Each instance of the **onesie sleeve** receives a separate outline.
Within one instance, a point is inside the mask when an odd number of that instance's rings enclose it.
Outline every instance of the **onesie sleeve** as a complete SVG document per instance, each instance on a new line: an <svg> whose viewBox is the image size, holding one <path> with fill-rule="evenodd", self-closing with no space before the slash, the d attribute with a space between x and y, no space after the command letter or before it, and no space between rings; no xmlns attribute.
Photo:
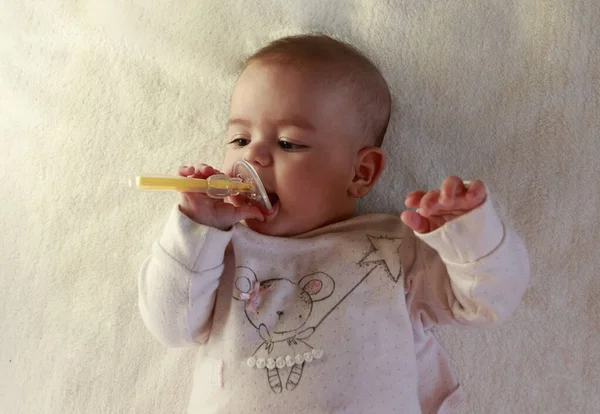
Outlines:
<svg viewBox="0 0 600 414"><path fill-rule="evenodd" d="M471 326L481 326L502 321L515 311L521 301L528 284L530 273L527 251L521 239L500 220L489 198L480 206L472 211L447 223L435 231L425 234L417 234L415 263L407 278L407 302L412 320L419 317L425 327L432 324L455 324Z"/></svg>
<svg viewBox="0 0 600 414"><path fill-rule="evenodd" d="M233 230L223 231L199 224L187 217L175 206L172 210L162 234L152 247L152 253L143 264L138 277L138 303L142 318L147 328L156 339L166 346L178 347L192 345L205 342L209 337L212 313L220 277L224 268L224 253L231 239Z"/></svg>

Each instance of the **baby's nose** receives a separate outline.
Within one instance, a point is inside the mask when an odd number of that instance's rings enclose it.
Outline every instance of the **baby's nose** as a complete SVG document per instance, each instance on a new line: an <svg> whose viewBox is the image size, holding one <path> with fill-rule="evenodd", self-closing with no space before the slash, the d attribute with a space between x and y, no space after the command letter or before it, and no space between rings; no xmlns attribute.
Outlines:
<svg viewBox="0 0 600 414"><path fill-rule="evenodd" d="M283 311L277 311L278 316L281 316L285 313Z"/></svg>
<svg viewBox="0 0 600 414"><path fill-rule="evenodd" d="M245 153L243 158L254 166L267 167L272 166L272 156L268 147L263 143L254 143L245 148Z"/></svg>

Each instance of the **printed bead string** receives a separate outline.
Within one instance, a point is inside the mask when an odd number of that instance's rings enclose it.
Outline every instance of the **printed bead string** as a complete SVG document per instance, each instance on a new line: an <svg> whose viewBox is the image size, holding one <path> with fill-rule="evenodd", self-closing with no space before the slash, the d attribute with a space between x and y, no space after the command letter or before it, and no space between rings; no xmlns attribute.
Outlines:
<svg viewBox="0 0 600 414"><path fill-rule="evenodd" d="M248 358L246 362L247 362L248 367L252 368L265 369L263 368L272 369L277 368L281 369L285 367L291 367L296 364L301 364L305 362L309 363L315 360L321 359L323 355L323 350L314 348L311 352L306 352L302 354L280 356L276 358L257 358L253 356Z"/></svg>

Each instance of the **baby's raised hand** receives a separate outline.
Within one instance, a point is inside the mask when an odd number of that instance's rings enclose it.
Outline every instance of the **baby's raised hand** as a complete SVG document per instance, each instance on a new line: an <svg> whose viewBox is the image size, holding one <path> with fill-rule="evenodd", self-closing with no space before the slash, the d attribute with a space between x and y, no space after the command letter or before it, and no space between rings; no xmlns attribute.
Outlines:
<svg viewBox="0 0 600 414"><path fill-rule="evenodd" d="M246 205L235 206L220 199L213 198L203 193L193 192L183 192L180 199L179 208L182 213L198 223L223 230L227 230L234 224L242 220L249 219L256 219L260 221L264 221L264 216L258 207L254 206ZM182 166L177 170L178 175L185 177L205 179L214 174L220 174L220 172L212 167L205 164L202 164L196 168L192 166Z"/></svg>
<svg viewBox="0 0 600 414"><path fill-rule="evenodd" d="M466 184L457 176L449 176L444 181L439 189L426 192L421 190L414 191L408 194L405 201L406 208L417 208L417 211L404 211L401 215L402 221L416 232L421 233L428 233L442 226L447 222L467 213L479 206L484 202L487 196L485 187L482 181L476 180Z"/></svg>

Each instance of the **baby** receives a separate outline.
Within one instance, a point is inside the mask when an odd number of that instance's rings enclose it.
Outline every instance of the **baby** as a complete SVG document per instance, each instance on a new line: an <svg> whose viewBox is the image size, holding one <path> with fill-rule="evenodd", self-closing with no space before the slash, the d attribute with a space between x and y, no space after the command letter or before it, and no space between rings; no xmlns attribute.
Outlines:
<svg viewBox="0 0 600 414"><path fill-rule="evenodd" d="M196 193L183 193L139 275L139 305L145 325L162 344L175 347L200 344L189 408L189 413L451 413L464 401L462 390L432 329L438 324L483 327L503 321L516 309L528 284L529 272L527 252L519 238L497 216L482 181L464 182L454 175L446 178L439 189L410 192L404 203L409 209L400 215L355 215L356 202L373 188L385 165L385 155L381 147L390 116L390 92L380 72L368 59L351 46L320 34L277 39L248 59L232 93L223 173L231 175L233 163L242 158L253 165L265 186L274 207L272 212L236 199L218 200ZM220 172L210 166L179 167L179 176L204 178Z"/></svg>

